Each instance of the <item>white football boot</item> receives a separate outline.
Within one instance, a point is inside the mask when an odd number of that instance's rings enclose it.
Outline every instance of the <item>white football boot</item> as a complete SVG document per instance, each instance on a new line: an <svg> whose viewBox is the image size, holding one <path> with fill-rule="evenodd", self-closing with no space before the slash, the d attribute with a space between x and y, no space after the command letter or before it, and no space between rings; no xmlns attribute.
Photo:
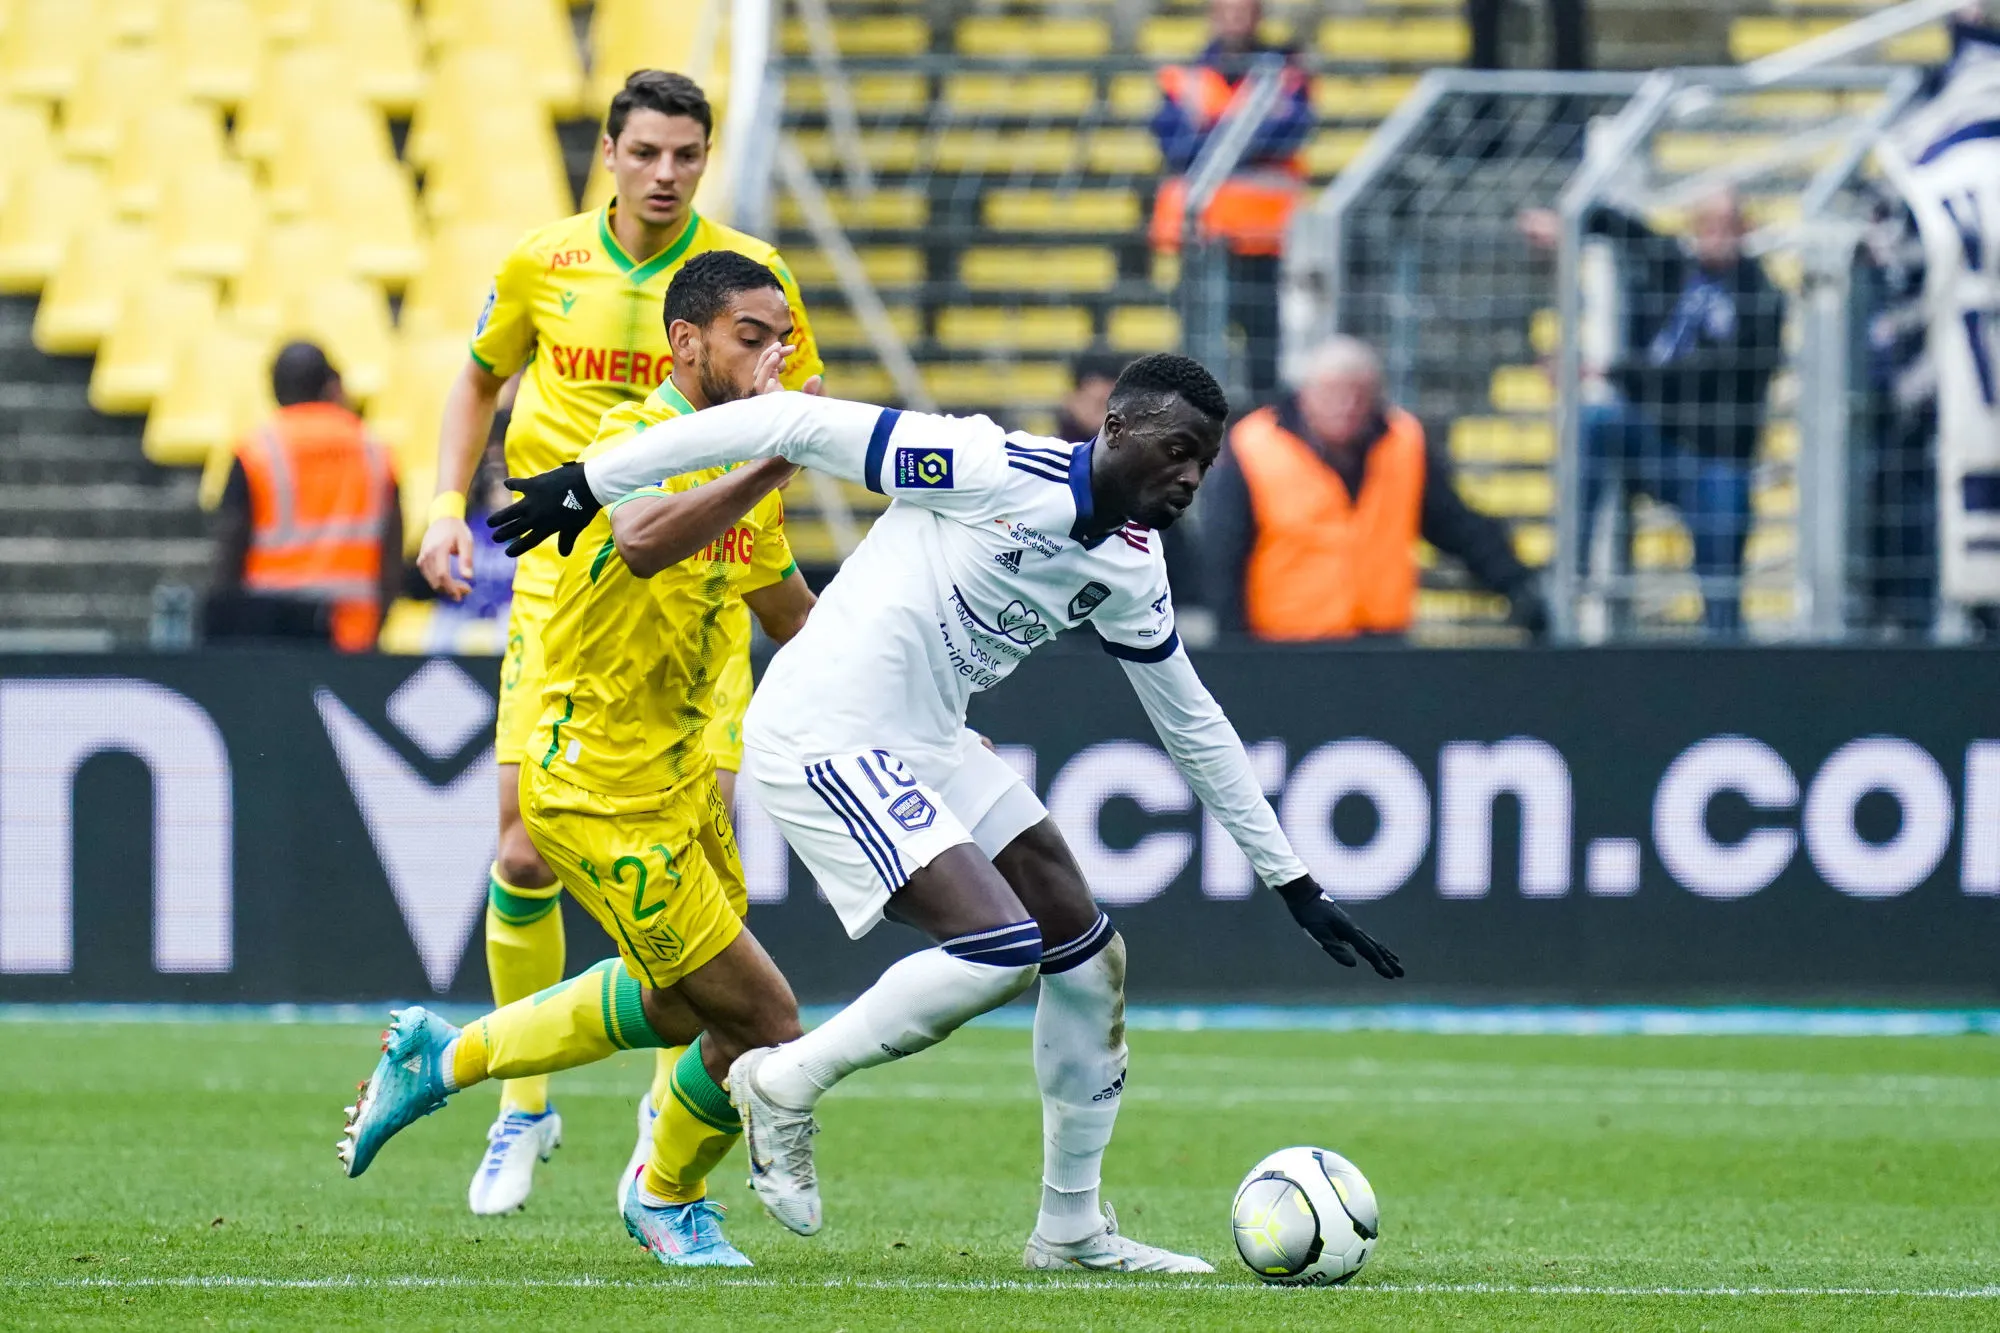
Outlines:
<svg viewBox="0 0 2000 1333"><path fill-rule="evenodd" d="M629 1183L647 1163L650 1157L654 1128L659 1113L652 1107L649 1090L640 1097L637 1112L637 1137L633 1151L621 1175L615 1184L615 1198L619 1207L624 1208Z"/></svg>
<svg viewBox="0 0 2000 1333"><path fill-rule="evenodd" d="M488 1148L469 1187L469 1206L473 1214L487 1216L507 1213L522 1209L531 1191L536 1163L548 1161L561 1142L561 1118L552 1107L537 1116L517 1110L504 1110L489 1129Z"/></svg>
<svg viewBox="0 0 2000 1333"><path fill-rule="evenodd" d="M730 1100L742 1120L744 1144L750 1167L750 1185L774 1218L796 1234L811 1236L821 1228L822 1213L813 1157L812 1139L820 1130L811 1112L782 1107L768 1100L755 1085L755 1070L773 1048L757 1048L736 1059L729 1072Z"/></svg>
<svg viewBox="0 0 2000 1333"><path fill-rule="evenodd" d="M1044 1240L1039 1234L1031 1235L1024 1254L1024 1264L1029 1270L1080 1269L1096 1272L1155 1273L1213 1273L1215 1268L1200 1258L1145 1245L1119 1234L1114 1210L1107 1203L1103 1206L1104 1227L1101 1231L1075 1243L1058 1244Z"/></svg>

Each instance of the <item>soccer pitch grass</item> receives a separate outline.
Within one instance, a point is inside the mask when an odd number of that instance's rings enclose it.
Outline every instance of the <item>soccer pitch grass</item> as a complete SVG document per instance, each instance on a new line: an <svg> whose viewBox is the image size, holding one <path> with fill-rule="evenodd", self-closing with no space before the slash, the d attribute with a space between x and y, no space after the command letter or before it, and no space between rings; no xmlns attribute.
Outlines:
<svg viewBox="0 0 2000 1333"><path fill-rule="evenodd" d="M1994 1328L2000 1320L2000 1048L1987 1038L1452 1037L1378 1033L1136 1032L1125 1108L1107 1165L1106 1192L1131 1235L1208 1256L1214 1278L1040 1277L1019 1268L1038 1193L1039 1115L1025 1031L975 1028L904 1064L859 1075L823 1103L820 1161L828 1227L813 1240L782 1232L743 1187L740 1151L717 1175L731 1236L759 1265L747 1274L667 1271L626 1238L611 1203L650 1060L631 1055L557 1079L567 1144L542 1171L527 1213L497 1220L469 1216L464 1194L496 1096L481 1088L404 1133L360 1181L341 1178L332 1153L344 1101L375 1058L373 1030L308 1024L0 1023L0 1323L10 1328L203 1325L420 1328L494 1326L844 1328L1446 1328ZM1297 1142L1337 1148L1367 1172L1382 1198L1383 1241L1351 1287L1293 1291L1260 1287L1234 1258L1226 1212L1237 1179L1266 1151Z"/></svg>

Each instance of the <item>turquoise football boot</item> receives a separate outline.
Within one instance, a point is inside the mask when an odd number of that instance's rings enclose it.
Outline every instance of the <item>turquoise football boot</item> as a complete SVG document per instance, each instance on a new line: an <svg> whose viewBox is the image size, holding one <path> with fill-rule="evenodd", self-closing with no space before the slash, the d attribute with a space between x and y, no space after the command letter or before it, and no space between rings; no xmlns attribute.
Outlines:
<svg viewBox="0 0 2000 1333"><path fill-rule="evenodd" d="M625 1187L621 1211L628 1233L666 1266L751 1267L753 1262L727 1241L719 1225L725 1210L706 1199L684 1204L671 1204L659 1208L649 1207L639 1199L636 1173Z"/></svg>
<svg viewBox="0 0 2000 1333"><path fill-rule="evenodd" d="M363 1173L383 1146L395 1134L444 1105L447 1097L441 1060L447 1046L461 1031L420 1006L392 1012L392 1025L383 1035L383 1054L369 1080L362 1085L356 1104L346 1108L345 1134L336 1149L346 1175L356 1177Z"/></svg>

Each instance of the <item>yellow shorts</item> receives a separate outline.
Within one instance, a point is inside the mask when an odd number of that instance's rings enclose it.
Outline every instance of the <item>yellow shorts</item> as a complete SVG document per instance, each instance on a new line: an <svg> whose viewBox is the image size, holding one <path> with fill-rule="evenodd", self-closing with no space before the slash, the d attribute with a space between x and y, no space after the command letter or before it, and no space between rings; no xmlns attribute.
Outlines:
<svg viewBox="0 0 2000 1333"><path fill-rule="evenodd" d="M752 694L753 686L749 641L746 636L724 661L711 688L710 703L711 716L703 738L716 768L734 773L742 768L742 722Z"/></svg>
<svg viewBox="0 0 2000 1333"><path fill-rule="evenodd" d="M666 988L711 960L740 934L748 900L734 835L711 775L667 793L620 797L591 792L550 775L536 764L522 765L520 796L524 823L534 843L564 887L617 944L629 974L651 988Z"/></svg>
<svg viewBox="0 0 2000 1333"><path fill-rule="evenodd" d="M553 609L553 599L517 590L512 599L497 711L496 763L526 765L529 742L543 710L543 693L545 670L541 636Z"/></svg>

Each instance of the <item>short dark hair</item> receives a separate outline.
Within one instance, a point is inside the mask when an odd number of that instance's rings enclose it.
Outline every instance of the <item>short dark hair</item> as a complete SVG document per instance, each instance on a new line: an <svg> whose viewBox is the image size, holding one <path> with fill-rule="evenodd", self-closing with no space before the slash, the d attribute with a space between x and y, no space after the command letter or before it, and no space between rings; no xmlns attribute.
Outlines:
<svg viewBox="0 0 2000 1333"><path fill-rule="evenodd" d="M1086 350L1073 357L1070 368L1073 384L1081 386L1086 380L1096 379L1117 381L1127 361L1126 357L1118 353L1099 350Z"/></svg>
<svg viewBox="0 0 2000 1333"><path fill-rule="evenodd" d="M284 345L274 360L271 373L274 397L281 407L326 400L341 378L324 351L313 342L295 341Z"/></svg>
<svg viewBox="0 0 2000 1333"><path fill-rule="evenodd" d="M1172 353L1155 353L1138 358L1126 366L1115 382L1109 401L1110 408L1119 409L1135 398L1158 396L1178 397L1213 421L1220 422L1228 417L1228 403L1224 392L1211 374L1195 359Z"/></svg>
<svg viewBox="0 0 2000 1333"><path fill-rule="evenodd" d="M653 69L640 69L630 74L621 90L612 97L605 125L605 134L615 143L633 110L651 110L667 116L684 116L694 119L702 126L705 136L713 136L713 114L709 101L700 86L683 74Z"/></svg>
<svg viewBox="0 0 2000 1333"><path fill-rule="evenodd" d="M676 320L684 320L703 328L727 310L730 298L742 292L768 288L783 293L783 287L771 269L731 249L704 252L687 261L671 281L665 300L664 321L669 328Z"/></svg>

